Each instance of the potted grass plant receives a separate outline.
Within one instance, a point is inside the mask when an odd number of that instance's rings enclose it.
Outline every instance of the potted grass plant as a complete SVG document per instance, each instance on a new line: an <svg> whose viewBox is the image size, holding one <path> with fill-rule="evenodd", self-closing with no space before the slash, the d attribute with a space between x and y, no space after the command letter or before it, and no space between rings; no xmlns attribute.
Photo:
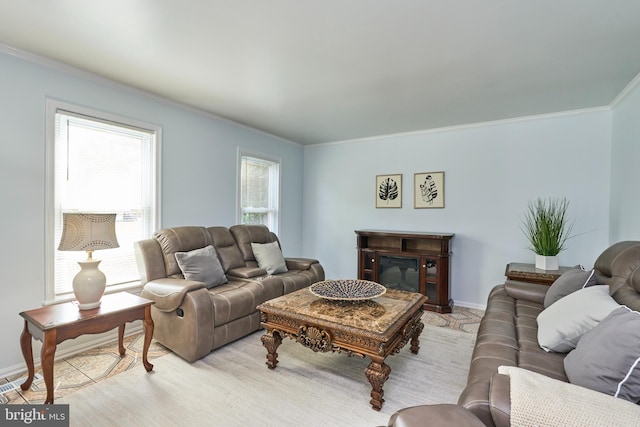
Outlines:
<svg viewBox="0 0 640 427"><path fill-rule="evenodd" d="M570 237L574 222L568 218L567 213L569 202L566 198L551 198L547 199L539 198L530 202L523 218L522 230L529 241L531 250L536 254L536 268L547 270L559 270L557 255L567 247L565 247L566 242Z"/></svg>

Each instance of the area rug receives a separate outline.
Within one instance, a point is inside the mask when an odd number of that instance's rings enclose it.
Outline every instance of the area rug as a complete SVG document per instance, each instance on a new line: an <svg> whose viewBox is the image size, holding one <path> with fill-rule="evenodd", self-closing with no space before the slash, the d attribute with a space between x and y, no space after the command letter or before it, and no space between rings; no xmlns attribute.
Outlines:
<svg viewBox="0 0 640 427"><path fill-rule="evenodd" d="M385 425L393 412L407 406L432 403L455 403L465 385L475 336L468 333L427 325L421 336L419 355L412 354L408 345L385 361L391 368L390 377L384 386L385 402L381 411L374 411L369 404L371 388L363 372L370 360L337 353L315 353L286 338L278 349L279 363L275 371L265 367L266 351L259 340L263 332L259 331L224 347L191 364L171 353L154 360L154 371L148 374L141 366L55 401L70 404L70 425L75 426L207 425L219 427L252 426L329 426L368 427Z"/></svg>

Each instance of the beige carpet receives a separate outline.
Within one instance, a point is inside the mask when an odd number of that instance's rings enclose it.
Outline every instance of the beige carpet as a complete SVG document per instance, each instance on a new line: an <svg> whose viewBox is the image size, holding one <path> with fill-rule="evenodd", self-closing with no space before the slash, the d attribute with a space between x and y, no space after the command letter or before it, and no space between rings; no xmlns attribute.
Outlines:
<svg viewBox="0 0 640 427"><path fill-rule="evenodd" d="M475 335L454 330L426 325L421 337L421 348L418 355L412 354L407 345L397 354L389 357L386 362L392 369L390 377L384 386L385 402L380 412L374 411L369 403L371 389L363 371L370 361L337 353L315 353L286 338L278 350L279 365L274 371L265 366L266 352L260 341L260 331L215 351L192 365L172 354L154 360L154 371L148 374L141 366L57 400L56 403L69 403L71 426L176 426L180 425L239 426L341 426L350 427L386 425L390 415L403 407L428 403L455 403L465 384Z"/></svg>

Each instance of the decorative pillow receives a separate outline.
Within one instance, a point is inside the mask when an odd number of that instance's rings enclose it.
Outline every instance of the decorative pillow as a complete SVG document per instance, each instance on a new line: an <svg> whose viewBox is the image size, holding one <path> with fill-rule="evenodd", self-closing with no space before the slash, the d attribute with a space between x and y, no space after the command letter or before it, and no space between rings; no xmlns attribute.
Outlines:
<svg viewBox="0 0 640 427"><path fill-rule="evenodd" d="M287 272L288 270L280 248L277 242L272 242L264 244L251 243L253 253L255 258L258 263L259 267L265 269L268 274L273 274Z"/></svg>
<svg viewBox="0 0 640 427"><path fill-rule="evenodd" d="M636 403L640 403L640 313L623 306L612 312L595 327L581 338L575 350L571 351L564 360L564 365L567 376L571 383L627 400Z"/></svg>
<svg viewBox="0 0 640 427"><path fill-rule="evenodd" d="M553 283L548 290L544 300L544 307L546 308L563 297L583 288L596 285L595 270L587 271L581 268L574 268L565 272L557 279Z"/></svg>
<svg viewBox="0 0 640 427"><path fill-rule="evenodd" d="M226 276L213 246L210 245L203 248L194 250L187 252L176 252L175 255L176 260L185 278L185 279L203 282L207 288L210 288L229 282Z"/></svg>
<svg viewBox="0 0 640 427"><path fill-rule="evenodd" d="M547 351L551 351L565 353L571 351L576 345L583 334L594 327L611 312L621 306L609 295L609 285L598 285L585 288L574 292L559 300L541 312L537 317L538 329L538 340L540 347Z"/></svg>

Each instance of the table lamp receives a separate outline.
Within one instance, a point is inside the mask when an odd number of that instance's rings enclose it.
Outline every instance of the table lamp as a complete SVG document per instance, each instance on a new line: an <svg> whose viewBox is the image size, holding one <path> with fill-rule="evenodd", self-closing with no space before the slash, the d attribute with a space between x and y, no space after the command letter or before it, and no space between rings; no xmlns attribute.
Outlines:
<svg viewBox="0 0 640 427"><path fill-rule="evenodd" d="M94 260L92 256L94 250L117 248L119 247L115 232L115 224L116 214L78 213L63 213L63 230L58 250L65 251L87 251L88 258L84 261L77 261L81 269L73 279L73 290L80 310L87 310L99 307L106 285L106 276L97 268L101 260Z"/></svg>

